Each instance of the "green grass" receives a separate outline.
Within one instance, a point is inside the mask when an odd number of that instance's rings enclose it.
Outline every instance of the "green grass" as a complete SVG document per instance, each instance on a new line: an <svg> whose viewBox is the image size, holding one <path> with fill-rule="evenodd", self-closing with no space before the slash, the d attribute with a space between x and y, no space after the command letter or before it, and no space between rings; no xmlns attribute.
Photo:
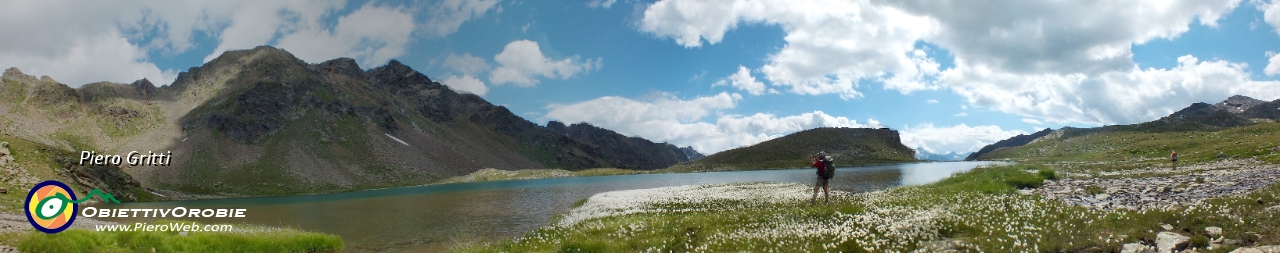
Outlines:
<svg viewBox="0 0 1280 253"><path fill-rule="evenodd" d="M290 229L277 229L237 225L237 229L259 230L252 232L191 232L187 237L172 231L158 232L101 232L83 229L71 229L55 234L48 234L32 232L21 236L21 242L17 244L20 251L25 252L340 252L344 246L342 241L338 236L312 232L307 232ZM160 221L152 224L164 224L173 221Z"/></svg>
<svg viewBox="0 0 1280 253"><path fill-rule="evenodd" d="M929 185L894 188L886 191L833 198L833 204L809 206L807 199L793 203L758 203L747 201L697 202L676 202L653 206L657 211L608 216L584 221L569 227L544 227L515 240L455 245L452 250L460 252L580 252L691 251L695 252L774 251L794 252L831 251L857 252L908 251L942 240L959 241L963 251L1008 252L1030 251L1051 252L1115 252L1125 243L1154 240L1160 224L1172 224L1182 234L1192 236L1203 234L1206 226L1222 226L1225 237L1241 240L1247 245L1264 245L1280 243L1274 236L1255 237L1250 234L1280 235L1280 215L1262 210L1268 206L1255 203L1259 199L1274 206L1280 193L1279 183L1243 196L1213 199L1197 205L1169 210L1111 211L1094 210L1016 193L1016 189L1042 179L1039 166L1014 165L976 169ZM1234 247L1224 247L1211 252L1229 252Z"/></svg>
<svg viewBox="0 0 1280 253"><path fill-rule="evenodd" d="M1178 152L1180 165L1215 160L1218 154L1222 153L1232 158L1247 158L1254 157L1270 163L1280 163L1280 126L1280 122L1264 122L1249 126L1231 128L1215 131L1191 131L1154 133L1121 130L1101 131L1049 141L1042 141L1018 147L1001 149L984 155L983 159L1009 159L1040 163L1074 163L1072 167L1096 170L1118 170L1154 166L1169 166L1169 156L1174 150Z"/></svg>

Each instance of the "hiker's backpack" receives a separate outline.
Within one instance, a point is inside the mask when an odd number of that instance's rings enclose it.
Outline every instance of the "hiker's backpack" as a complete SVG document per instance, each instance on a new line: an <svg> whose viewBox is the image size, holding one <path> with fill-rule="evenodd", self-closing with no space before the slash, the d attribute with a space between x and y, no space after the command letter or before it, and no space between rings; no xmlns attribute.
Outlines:
<svg viewBox="0 0 1280 253"><path fill-rule="evenodd" d="M830 179L834 177L835 170L835 166L833 160L828 156L823 158L824 167L823 165L824 169L822 176L825 179Z"/></svg>

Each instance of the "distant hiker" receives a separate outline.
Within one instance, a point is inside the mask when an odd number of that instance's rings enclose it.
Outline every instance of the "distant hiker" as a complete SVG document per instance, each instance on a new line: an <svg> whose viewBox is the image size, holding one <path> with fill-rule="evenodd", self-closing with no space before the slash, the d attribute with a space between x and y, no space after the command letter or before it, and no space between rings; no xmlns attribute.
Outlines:
<svg viewBox="0 0 1280 253"><path fill-rule="evenodd" d="M1176 169L1177 161L1177 155L1178 157L1176 150L1174 150L1171 155L1171 159L1173 167L1173 169Z"/></svg>
<svg viewBox="0 0 1280 253"><path fill-rule="evenodd" d="M827 174L827 161L825 152L820 152L820 153L811 157L812 166L817 169L816 173L817 175L817 182L816 182L811 200L811 205L815 204L819 188L821 188L824 195L824 203L829 203L829 199L828 182L830 178Z"/></svg>

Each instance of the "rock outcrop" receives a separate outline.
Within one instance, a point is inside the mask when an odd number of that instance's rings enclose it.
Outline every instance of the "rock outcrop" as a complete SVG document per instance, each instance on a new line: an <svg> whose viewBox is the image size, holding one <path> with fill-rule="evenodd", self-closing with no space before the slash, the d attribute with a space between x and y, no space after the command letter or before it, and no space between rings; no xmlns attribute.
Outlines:
<svg viewBox="0 0 1280 253"><path fill-rule="evenodd" d="M1037 139L1049 134L1054 131L1047 128L1029 135L1022 135L1022 134L985 146L978 151L972 153L964 159L967 161L979 160L982 155L1002 148L1015 147L1025 145Z"/></svg>

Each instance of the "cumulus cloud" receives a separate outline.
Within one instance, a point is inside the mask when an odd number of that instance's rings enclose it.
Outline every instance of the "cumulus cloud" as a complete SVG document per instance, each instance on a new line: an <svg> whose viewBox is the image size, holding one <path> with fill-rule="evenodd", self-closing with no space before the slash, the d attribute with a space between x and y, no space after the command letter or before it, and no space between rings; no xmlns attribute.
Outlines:
<svg viewBox="0 0 1280 253"><path fill-rule="evenodd" d="M1192 55L1179 58L1177 66L1165 69L1141 69L1132 59L1131 46L1158 39L1173 39L1189 30L1192 24L1212 26L1241 2L1234 0L1129 1L1121 3L1090 1L989 1L978 3L962 2L857 0L853 1L820 1L746 0L724 1L696 0L662 0L647 7L637 29L688 47L719 43L725 33L741 24L777 25L784 30L786 45L770 56L760 71L771 85L790 87L789 92L800 94L837 94L845 99L861 97L860 84L868 80L880 82L884 88L905 93L921 90L947 88L968 99L968 103L1022 116L1056 123L1125 124L1152 120L1195 102L1215 102L1236 93L1270 100L1280 96L1279 83L1252 81L1243 64L1221 60L1201 61ZM955 66L944 71L928 53L931 44L950 51ZM1265 10L1268 23L1280 28L1280 8L1271 3L1259 3L1257 8ZM1267 74L1280 72L1280 67L1273 67ZM1019 10L1012 12L993 12L989 10Z"/></svg>
<svg viewBox="0 0 1280 253"><path fill-rule="evenodd" d="M458 30L462 24L469 20L480 17L495 7L499 0L444 0L427 8L429 20L424 24L426 29L426 35L433 37L443 37L452 34Z"/></svg>
<svg viewBox="0 0 1280 253"><path fill-rule="evenodd" d="M926 101L929 104L935 104L939 103L939 101L934 99L930 99Z"/></svg>
<svg viewBox="0 0 1280 253"><path fill-rule="evenodd" d="M539 83L539 77L558 79L565 79L570 78L578 74L601 68L603 64L601 58L589 59L585 61L578 60L577 55L559 60L555 60L545 57L537 42L526 40L517 40L506 45L503 51L493 57L498 65L490 74L489 79L494 86L509 83L524 87L534 86Z"/></svg>
<svg viewBox="0 0 1280 253"><path fill-rule="evenodd" d="M1264 11L1264 20L1273 27L1278 34L1280 34L1280 4L1277 4L1276 1L1255 0L1254 3L1256 8L1260 11Z"/></svg>
<svg viewBox="0 0 1280 253"><path fill-rule="evenodd" d="M301 0L269 1L235 0L218 1L92 2L34 1L10 4L0 10L0 32L11 35L0 39L0 64L55 77L74 86L97 81L127 82L145 77L158 84L169 84L176 76L175 71L157 69L147 56L150 52L171 55L183 53L194 47L193 37L201 33L216 40L215 50L205 57L206 62L220 55L225 51L248 48L274 43L305 60L315 62L338 57L353 57L367 65L380 63L403 54L407 43L415 32L433 36L443 36L455 32L461 23L484 14L495 4L497 0L462 1L458 0L444 1L426 8L432 15L429 29L419 27L407 8L367 4L337 19L335 23L323 22L345 7L345 1L337 0L307 1Z"/></svg>
<svg viewBox="0 0 1280 253"><path fill-rule="evenodd" d="M1280 55L1270 51L1268 51L1266 55L1269 59L1268 63L1263 71L1268 75L1273 75L1280 74Z"/></svg>
<svg viewBox="0 0 1280 253"><path fill-rule="evenodd" d="M1022 116L1063 124L1074 122L1102 125L1107 124L1127 124L1148 121L1165 116L1194 102L1215 102L1237 94L1268 100L1280 98L1280 82L1251 80L1244 64L1219 60L1201 61L1192 55L1178 57L1178 66L1167 69L1139 69L1135 66L1127 71L1111 71L1092 76L1080 73L1060 75L1054 74L1019 74L978 65L963 65L944 72L941 79L970 103Z"/></svg>
<svg viewBox="0 0 1280 253"><path fill-rule="evenodd" d="M704 42L714 44L722 41L725 33L741 23L759 23L780 25L787 33L786 45L779 51L769 56L768 61L761 69L767 80L777 85L791 87L790 92L800 94L837 94L846 99L861 97L862 93L856 90L862 78L884 81L887 88L897 89L905 93L935 86L926 83L924 77L938 73L937 64L914 45L919 38L935 33L937 25L935 20L909 14L892 7L871 5L868 1L826 1L745 0L727 1L695 0L669 0L655 3L647 8L639 25L640 30L671 39L687 47L700 47Z"/></svg>
<svg viewBox="0 0 1280 253"><path fill-rule="evenodd" d="M757 80L750 74L750 70L743 66L739 66L738 71L731 75L714 83L713 86L722 86L729 85L747 92L752 95L761 95L767 92L765 84ZM774 90L768 89L768 93L778 93Z"/></svg>
<svg viewBox="0 0 1280 253"><path fill-rule="evenodd" d="M452 89L464 93L469 93L482 96L487 93L488 89L482 81L470 75L456 76L451 75L441 82Z"/></svg>
<svg viewBox="0 0 1280 253"><path fill-rule="evenodd" d="M618 1L616 0L590 0L587 4L588 7L595 8L601 8L608 9L614 4Z"/></svg>
<svg viewBox="0 0 1280 253"><path fill-rule="evenodd" d="M309 62L319 62L340 57L351 57L361 60L361 64L365 66L382 65L390 59L404 54L406 46L415 27L413 16L406 9L399 7L376 6L369 4L339 19L335 27L330 29L314 26L303 27L279 38L278 46Z"/></svg>
<svg viewBox="0 0 1280 253"><path fill-rule="evenodd" d="M844 117L836 117L817 111L787 116L759 113L747 116L721 114L721 110L734 108L743 96L723 92L716 95L683 100L671 94L660 94L653 99L639 100L609 96L572 104L553 104L546 107L549 111L543 118L547 120L555 120L569 123L586 122L630 136L637 136L659 142L667 142L682 146L691 146L701 152L709 154L733 148L754 144L798 131L819 127L882 127L878 122L871 120L864 124ZM714 117L715 123L706 122Z"/></svg>
<svg viewBox="0 0 1280 253"><path fill-rule="evenodd" d="M444 66L457 72L467 74L475 74L482 73L491 69L491 67L484 58L473 56L469 53L465 53L460 55L451 53L444 61Z"/></svg>
<svg viewBox="0 0 1280 253"><path fill-rule="evenodd" d="M148 60L147 53L150 48L167 48L171 51L181 51L191 47L183 32L190 26L166 29L150 41L129 41L139 33L155 31L159 23L194 11L190 8L170 3L161 3L153 7L145 7L138 3L35 1L23 2L7 3L4 8L0 8L0 33L5 34L0 40L0 68L16 67L29 74L47 75L73 87L98 81L129 82L142 78L146 78L157 84L167 84L177 77L174 70L162 70ZM157 10L172 10L175 12L161 12Z"/></svg>
<svg viewBox="0 0 1280 253"><path fill-rule="evenodd" d="M904 145L931 153L942 153L953 152L960 153L973 152L988 144L1020 134L1027 134L1020 130L1003 130L998 126L990 125L969 127L965 123L948 127L937 127L930 123L925 123L899 131Z"/></svg>

